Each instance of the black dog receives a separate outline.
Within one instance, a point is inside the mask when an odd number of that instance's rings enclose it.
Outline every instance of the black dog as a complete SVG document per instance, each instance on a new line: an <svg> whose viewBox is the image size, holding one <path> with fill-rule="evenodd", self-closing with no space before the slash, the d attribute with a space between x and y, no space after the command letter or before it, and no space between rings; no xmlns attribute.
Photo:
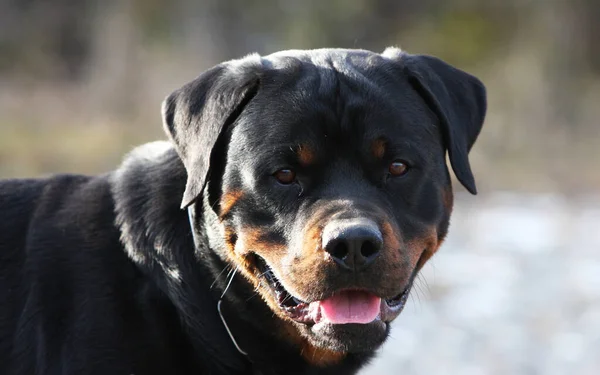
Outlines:
<svg viewBox="0 0 600 375"><path fill-rule="evenodd" d="M446 150L457 178L473 194L476 189L467 156L481 128L486 108L485 89L477 79L433 57L410 55L390 47L382 55L360 50L287 51L263 57L252 55L214 67L168 97L163 104L164 127L173 143L158 142L135 149L117 171L96 177L60 175L44 179L10 180L0 183L0 373L12 375L39 374L100 374L104 375L193 374L351 374L367 363L388 335L390 323L403 308L417 272L436 251L447 233L453 199L451 181L445 162Z"/></svg>

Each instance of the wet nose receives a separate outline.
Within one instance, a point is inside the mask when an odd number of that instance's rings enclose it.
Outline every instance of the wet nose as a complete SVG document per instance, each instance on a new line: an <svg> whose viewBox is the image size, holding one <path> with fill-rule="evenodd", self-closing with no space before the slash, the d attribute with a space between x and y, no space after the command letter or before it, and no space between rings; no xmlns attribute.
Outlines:
<svg viewBox="0 0 600 375"><path fill-rule="evenodd" d="M346 219L329 222L324 228L322 238L322 245L324 249L331 257L334 261L344 268L357 271L364 269L374 262L381 252L383 245L383 240L381 232L376 223L369 219Z"/></svg>

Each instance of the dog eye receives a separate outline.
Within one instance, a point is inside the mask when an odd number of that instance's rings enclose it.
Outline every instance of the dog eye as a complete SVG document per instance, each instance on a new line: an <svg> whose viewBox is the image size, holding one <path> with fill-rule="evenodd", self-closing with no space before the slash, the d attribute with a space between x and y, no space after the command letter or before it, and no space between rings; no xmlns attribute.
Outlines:
<svg viewBox="0 0 600 375"><path fill-rule="evenodd" d="M273 176L277 179L279 183L286 185L288 185L296 181L296 174L293 170L289 169L281 169L274 173Z"/></svg>
<svg viewBox="0 0 600 375"><path fill-rule="evenodd" d="M389 166L389 172L392 176L397 177L405 175L409 170L410 169L408 165L405 161L401 160L394 160Z"/></svg>

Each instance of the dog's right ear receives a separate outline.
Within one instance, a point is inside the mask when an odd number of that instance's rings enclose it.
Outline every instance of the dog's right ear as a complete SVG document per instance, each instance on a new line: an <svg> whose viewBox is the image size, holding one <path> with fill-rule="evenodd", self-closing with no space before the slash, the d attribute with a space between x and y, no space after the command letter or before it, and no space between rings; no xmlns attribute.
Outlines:
<svg viewBox="0 0 600 375"><path fill-rule="evenodd" d="M215 146L227 127L239 117L244 108L257 93L259 84L259 63L255 54L242 60L220 64L205 72L193 81L174 92L165 99L162 105L163 126L175 147L187 171L187 181L181 207L186 208L196 200L202 193L209 177L211 156L215 151Z"/></svg>

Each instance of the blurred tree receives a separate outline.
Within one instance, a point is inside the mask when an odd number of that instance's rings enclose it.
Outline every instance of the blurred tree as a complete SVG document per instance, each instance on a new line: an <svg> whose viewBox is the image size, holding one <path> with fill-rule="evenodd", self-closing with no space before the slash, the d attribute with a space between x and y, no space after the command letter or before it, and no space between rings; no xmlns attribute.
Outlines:
<svg viewBox="0 0 600 375"><path fill-rule="evenodd" d="M13 130L26 123L34 130L51 124L55 129L93 123L127 130L129 139L148 139L147 124L156 122L159 102L171 90L213 64L255 51L264 54L283 49L331 47L364 48L379 51L392 44L412 52L436 55L477 75L488 85L490 104L487 129L475 150L474 163L486 171L492 165L505 173L493 173L485 179L492 185L510 181L514 184L529 178L531 185L546 187L540 176L553 173L544 164L548 152L569 154L561 160L561 172L566 175L576 173L570 166L579 165L587 179L600 182L586 166L598 157L595 136L599 135L600 53L600 0L303 0L54 0L0 0L0 114L0 138L25 140L29 137ZM80 146L83 155L90 149L102 150L104 145L89 148L89 142L107 140L106 134L123 134L102 129L97 137L89 136ZM49 158L40 157L37 169L45 171ZM4 141L5 155L12 155L17 148L10 148L11 142ZM116 136L112 143L126 147L125 136Z"/></svg>
<svg viewBox="0 0 600 375"><path fill-rule="evenodd" d="M18 68L25 71L29 74L49 76L58 79L74 80L80 78L85 70L90 51L90 24L91 0L8 0L0 4L0 23L2 30L0 38L0 54L5 60L0 65L0 69Z"/></svg>

